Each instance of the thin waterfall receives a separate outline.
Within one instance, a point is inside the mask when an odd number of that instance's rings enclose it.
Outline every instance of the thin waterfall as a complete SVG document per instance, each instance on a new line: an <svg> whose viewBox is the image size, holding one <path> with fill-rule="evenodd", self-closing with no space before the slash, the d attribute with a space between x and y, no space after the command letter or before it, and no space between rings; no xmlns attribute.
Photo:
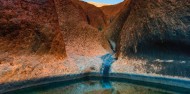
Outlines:
<svg viewBox="0 0 190 94"><path fill-rule="evenodd" d="M112 63L116 60L114 59L112 54L107 54L101 57L102 61L103 59L102 67L100 71L103 76L103 80L101 81L103 89L104 88L112 88L112 86L109 80L109 74Z"/></svg>

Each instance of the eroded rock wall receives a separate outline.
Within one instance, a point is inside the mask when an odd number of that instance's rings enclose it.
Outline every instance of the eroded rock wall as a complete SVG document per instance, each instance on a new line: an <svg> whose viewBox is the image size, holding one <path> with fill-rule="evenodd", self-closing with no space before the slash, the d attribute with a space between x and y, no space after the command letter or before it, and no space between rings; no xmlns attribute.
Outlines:
<svg viewBox="0 0 190 94"><path fill-rule="evenodd" d="M79 2L75 0L56 0L56 4L58 7L57 12L58 10L59 16L59 18L60 26L63 31L65 36L66 48L68 54L73 54L89 56L99 55L100 54L105 53L105 52L101 46L101 41L103 41L101 37L101 32L98 31L98 29L93 27L87 23L86 16L84 18L84 15L89 15L87 14L86 13L87 9L84 10L83 7L85 6L80 6L80 2ZM92 6L87 4L87 6ZM82 5L84 2L81 3ZM99 49L101 50L96 50ZM95 19L94 17L93 19Z"/></svg>
<svg viewBox="0 0 190 94"><path fill-rule="evenodd" d="M131 52L137 53L138 51L138 47L145 45L147 45L147 43L159 42L164 43L172 43L176 44L189 45L190 43L190 34L189 36L190 30L190 5L189 7L190 2L187 0L178 1L176 0L157 0L151 1L153 0L135 0L136 2L135 6L132 9L129 16L128 17L123 26L120 35L121 40L120 43L121 45L120 50L123 55L126 55Z"/></svg>
<svg viewBox="0 0 190 94"><path fill-rule="evenodd" d="M29 79L33 79L43 77L56 75L60 74L64 74L76 70L75 64L71 63L71 65L65 63L66 54L65 47L63 31L61 30L58 17L58 14L56 10L56 6L53 0L0 0L0 76L1 76L0 80L0 84L8 82L21 81ZM72 64L72 69L68 70L68 69Z"/></svg>
<svg viewBox="0 0 190 94"><path fill-rule="evenodd" d="M104 30L104 34L103 38L104 36L110 44L111 47L114 52L121 53L119 52L120 44L121 43L119 43L121 39L120 38L120 34L124 24L130 14L132 7L134 6L135 0L128 0L124 2L123 1L124 5L122 9L121 9L119 13L111 24L105 29ZM115 56L118 57L118 55Z"/></svg>
<svg viewBox="0 0 190 94"><path fill-rule="evenodd" d="M130 11L126 11L120 14L119 14L121 18L123 14L127 14L127 16L123 16L124 18L117 19L113 22L121 23L119 28L112 27L108 30L113 32L106 33L111 37L107 38L114 41L116 45L116 52L119 58L113 65L113 72L125 72L140 73L154 75L174 76L181 77L190 77L188 73L190 64L190 49L189 51L190 43L190 4L190 0L132 0L130 1L134 1L134 5ZM114 27L114 23L112 24ZM121 9L124 10L126 9Z"/></svg>
<svg viewBox="0 0 190 94"><path fill-rule="evenodd" d="M66 56L65 51L65 47L63 39L64 38L62 33L59 27L58 18L58 16L56 12L55 5L53 0L37 0L33 1L29 0L1 0L0 3L0 36L1 46L0 48L2 53L7 51L15 53L24 52L41 54L48 53L56 54L62 57L62 56L65 57Z"/></svg>
<svg viewBox="0 0 190 94"><path fill-rule="evenodd" d="M108 5L100 7L100 8L104 13L106 15L107 21L108 24L112 23L114 20L118 15L123 8L125 4L127 1L127 0L124 1L118 4L114 5Z"/></svg>
<svg viewBox="0 0 190 94"><path fill-rule="evenodd" d="M102 31L107 25L106 19L107 20L105 15L102 11L102 10L95 6L85 2L81 1L80 1L78 2L77 2L82 8L84 11L87 23L92 26L96 28L100 31Z"/></svg>

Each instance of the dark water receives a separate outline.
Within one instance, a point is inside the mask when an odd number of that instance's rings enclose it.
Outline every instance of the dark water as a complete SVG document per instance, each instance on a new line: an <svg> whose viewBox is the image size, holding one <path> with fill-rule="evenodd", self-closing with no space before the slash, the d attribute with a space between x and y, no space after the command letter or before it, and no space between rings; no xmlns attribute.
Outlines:
<svg viewBox="0 0 190 94"><path fill-rule="evenodd" d="M13 91L5 93L6 94L177 94L181 93L179 92L174 91L178 89L179 88L172 88L168 90L166 89L171 87L168 86L160 85L158 85L149 83L132 81L124 80L123 81L115 80L110 79L109 84L111 84L111 88L110 85L105 85L108 83L104 83L103 79L95 79L97 80L91 79L84 79L84 78L82 79L72 80L70 81L56 82L48 84L41 85L32 87L25 88L18 90ZM188 90L187 93L184 93L185 91L182 93L184 94L188 94Z"/></svg>
<svg viewBox="0 0 190 94"><path fill-rule="evenodd" d="M88 81L84 82L81 82L73 84L66 86L62 86L54 88L48 88L54 86L50 84L46 86L38 87L33 87L25 89L19 90L9 93L10 94L170 94L168 92L156 89L149 88L141 86L131 84L116 82L112 82L112 88L103 88L100 82L98 81Z"/></svg>

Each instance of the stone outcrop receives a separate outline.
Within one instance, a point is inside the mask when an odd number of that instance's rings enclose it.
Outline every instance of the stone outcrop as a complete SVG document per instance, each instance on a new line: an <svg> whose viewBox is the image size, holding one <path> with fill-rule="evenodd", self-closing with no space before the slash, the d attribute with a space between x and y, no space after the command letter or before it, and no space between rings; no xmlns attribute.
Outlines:
<svg viewBox="0 0 190 94"><path fill-rule="evenodd" d="M151 46L149 47L150 49L153 45L157 45L157 46L161 45L170 44L174 46L179 45L184 45L188 46L190 41L189 30L190 32L189 24L190 20L189 19L189 11L190 7L189 6L190 2L187 0L180 1L174 0L153 0L155 1L147 0L128 0L128 2L130 2L129 6L125 7L119 15L119 17L114 20L114 21L108 29L107 32L109 31L108 36L112 36L108 39L115 41L117 45L117 51L121 56L125 56L130 54L131 53L139 53L137 52L144 49L145 48L149 48L145 46Z"/></svg>
<svg viewBox="0 0 190 94"><path fill-rule="evenodd" d="M134 2L136 1L132 0L126 0L128 1L124 2L125 3L123 7L120 11L119 13L114 20L104 31L104 35L105 39L107 39L109 42L113 51L119 53L119 49L117 49L121 46L119 45L120 37L120 33L126 20L127 20L127 16L128 17L132 7L134 6Z"/></svg>
<svg viewBox="0 0 190 94"><path fill-rule="evenodd" d="M190 50L189 51L190 43L190 0L126 0L118 5L106 6L100 9L94 6L78 0L0 0L0 78L0 83L15 81L19 81L43 77L76 73L91 72L89 71L99 72L102 62L101 57L112 50L117 53L116 57L120 59L114 63L113 68L114 72L127 72L148 73L171 74L175 76L189 76L189 68L189 64L186 59L190 60L189 56ZM129 57L137 57L138 61ZM102 30L103 28L103 32L99 32Z"/></svg>
<svg viewBox="0 0 190 94"><path fill-rule="evenodd" d="M5 0L0 0L0 77L1 75L0 82L1 83L20 81L45 77L50 77L60 75L78 73L86 72L91 71L99 71L101 64L101 60L100 56L108 52L101 46L101 42L105 42L101 37L101 32L87 23L86 14L83 8L76 1L72 0Z"/></svg>
<svg viewBox="0 0 190 94"><path fill-rule="evenodd" d="M120 34L121 36L121 40L120 45L121 43L121 49L120 49L123 54L127 55L127 52L138 52L138 49L143 49L143 46L145 46L152 43L157 43L162 45L166 45L170 43L173 44L177 44L173 46L176 46L181 47L179 46L181 43L181 46L186 45L186 46L190 45L190 34L189 36L190 30L190 26L189 28L190 22L190 14L189 10L190 8L189 6L190 2L187 0L180 1L174 0L156 0L152 1L148 0L143 1L137 0L135 5L127 19L127 20L124 25Z"/></svg>
<svg viewBox="0 0 190 94"><path fill-rule="evenodd" d="M93 5L90 4L82 1L78 2L78 3L83 9L85 13L86 20L88 24L96 28L100 31L102 31L104 28L105 27L107 26L106 17L102 11L102 10Z"/></svg>
<svg viewBox="0 0 190 94"><path fill-rule="evenodd" d="M70 54L75 54L88 56L89 55L91 56L101 54L99 53L104 53L101 43L103 41L101 37L102 32L99 32L97 28L91 27L94 25L89 25L87 22L86 16L84 18L84 15L88 15L89 14L86 14L87 9L84 10L83 7L85 6L81 6L79 1L75 0L57 0L56 4L58 8L57 7L58 14L59 12L58 18L59 16L59 22L60 26L64 33L65 37L64 37L66 48L67 53ZM81 4L85 4L83 1ZM87 4L87 6L92 6ZM96 11L96 7L94 5L95 9ZM89 20L91 20L90 18ZM96 22L95 24L97 24ZM97 50L98 49L100 50Z"/></svg>
<svg viewBox="0 0 190 94"><path fill-rule="evenodd" d="M131 3L120 11L119 17L114 20L105 32L105 35L112 45L113 50L115 50L119 59L113 64L113 68L114 72L123 72L142 73L146 73L152 75L164 75L186 77L190 77L188 73L190 64L189 60L190 52L189 48L190 46L190 10L190 2L187 0L178 1L176 0L127 0Z"/></svg>
<svg viewBox="0 0 190 94"><path fill-rule="evenodd" d="M63 39L64 38L62 33L59 27L58 18L58 17L55 6L54 1L50 0L7 0L9 1L0 0L0 40L1 46L0 48L2 52L7 51L15 53L15 54L24 51L29 51L29 53L45 54L46 53L56 54L62 57L65 57L66 55L65 51L65 47Z"/></svg>
<svg viewBox="0 0 190 94"><path fill-rule="evenodd" d="M117 15L118 17L118 15L122 9L123 9L125 4L127 1L125 1L118 4L114 5L108 5L100 7L100 8L104 13L106 15L107 21L108 24L112 23L114 21L114 17L115 19Z"/></svg>

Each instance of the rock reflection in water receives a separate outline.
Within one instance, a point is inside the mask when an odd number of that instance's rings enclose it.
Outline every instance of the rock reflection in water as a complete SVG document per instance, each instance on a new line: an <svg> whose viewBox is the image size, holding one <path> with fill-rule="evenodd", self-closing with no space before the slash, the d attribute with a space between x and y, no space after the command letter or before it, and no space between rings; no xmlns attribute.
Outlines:
<svg viewBox="0 0 190 94"><path fill-rule="evenodd" d="M112 84L112 88L103 88L99 81L89 81L85 82L82 82L78 83L63 87L53 88L45 89L49 86L48 85L44 87L36 88L31 88L27 90L28 89L23 90L15 91L14 94L170 94L165 91L163 91L156 89L140 86L132 84L117 82L111 82Z"/></svg>

